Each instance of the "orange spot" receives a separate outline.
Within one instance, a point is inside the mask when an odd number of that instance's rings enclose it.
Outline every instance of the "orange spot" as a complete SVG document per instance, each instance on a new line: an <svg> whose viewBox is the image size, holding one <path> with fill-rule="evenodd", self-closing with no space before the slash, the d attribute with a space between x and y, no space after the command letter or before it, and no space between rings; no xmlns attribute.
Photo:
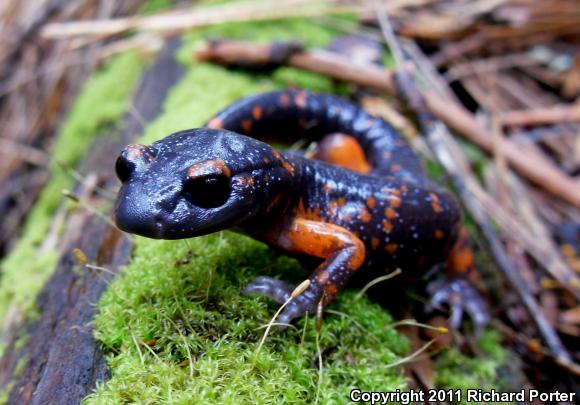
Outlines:
<svg viewBox="0 0 580 405"><path fill-rule="evenodd" d="M209 175L222 174L228 177L232 176L231 169L221 160L209 160L211 161L200 162L193 165L188 168L188 178L195 178Z"/></svg>
<svg viewBox="0 0 580 405"><path fill-rule="evenodd" d="M338 200L338 205L339 207L343 207L346 203L346 198L344 197L340 197Z"/></svg>
<svg viewBox="0 0 580 405"><path fill-rule="evenodd" d="M474 264L474 260L473 255L470 249L462 249L457 253L453 255L454 269L459 271L464 272L468 271Z"/></svg>
<svg viewBox="0 0 580 405"><path fill-rule="evenodd" d="M392 243L390 243L386 245L385 248L386 251L392 254L398 249L398 244Z"/></svg>
<svg viewBox="0 0 580 405"><path fill-rule="evenodd" d="M392 164L390 167L390 172L393 173L399 172L401 170L401 166L397 164Z"/></svg>
<svg viewBox="0 0 580 405"><path fill-rule="evenodd" d="M231 177L231 169L226 165L224 161L220 160L216 160L215 163L215 167L219 170L223 172L227 177Z"/></svg>
<svg viewBox="0 0 580 405"><path fill-rule="evenodd" d="M388 221L384 220L382 223L383 225L383 229L388 233L390 233L392 231L393 227L392 223Z"/></svg>
<svg viewBox="0 0 580 405"><path fill-rule="evenodd" d="M444 238L444 232L442 230L438 229L435 232L435 237L436 239L440 239Z"/></svg>
<svg viewBox="0 0 580 405"><path fill-rule="evenodd" d="M401 198L393 195L394 196L390 196L389 201L389 203L392 208L396 208L400 207L402 202Z"/></svg>
<svg viewBox="0 0 580 405"><path fill-rule="evenodd" d="M379 246L380 242L378 238L374 237L372 238L371 239L371 246L373 250L376 250Z"/></svg>
<svg viewBox="0 0 580 405"><path fill-rule="evenodd" d="M222 129L223 127L223 121L219 118L216 117L209 121L207 126L210 128L218 129Z"/></svg>
<svg viewBox="0 0 580 405"><path fill-rule="evenodd" d="M146 147L144 145L138 144L130 144L125 147L126 156L128 160L136 160L142 158Z"/></svg>
<svg viewBox="0 0 580 405"><path fill-rule="evenodd" d="M253 117L256 121L261 119L263 112L262 108L259 106L255 106L252 111L252 115Z"/></svg>
<svg viewBox="0 0 580 405"><path fill-rule="evenodd" d="M266 157L265 158L264 156L263 161L267 166L269 163L269 159Z"/></svg>
<svg viewBox="0 0 580 405"><path fill-rule="evenodd" d="M248 133L251 131L252 125L252 121L248 119L249 120L243 120L241 123L242 127L244 131L244 132Z"/></svg>
<svg viewBox="0 0 580 405"><path fill-rule="evenodd" d="M376 199L373 197L368 197L366 201L367 206L371 209L375 208L376 206Z"/></svg>
<svg viewBox="0 0 580 405"><path fill-rule="evenodd" d="M441 211L441 207L438 196L434 193L430 192L432 193L429 194L431 199L431 204L433 211L437 214L439 214Z"/></svg>
<svg viewBox="0 0 580 405"><path fill-rule="evenodd" d="M294 100L295 104L300 108L306 108L307 104L307 99L306 92L302 91L296 95L296 96Z"/></svg>
<svg viewBox="0 0 580 405"><path fill-rule="evenodd" d="M294 172L294 168L291 164L284 160L282 162L282 167L287 171L290 173L292 173Z"/></svg>
<svg viewBox="0 0 580 405"><path fill-rule="evenodd" d="M407 186L408 185L403 185L401 188L402 193L407 193L409 190Z"/></svg>
<svg viewBox="0 0 580 405"><path fill-rule="evenodd" d="M361 220L365 223L367 223L371 221L372 217L368 210L366 208L362 207L360 211L360 216Z"/></svg>
<svg viewBox="0 0 580 405"><path fill-rule="evenodd" d="M394 209L389 207L390 208L385 209L385 214L387 218L392 220L392 219L396 218L397 215L395 210Z"/></svg>
<svg viewBox="0 0 580 405"><path fill-rule="evenodd" d="M336 285L332 283L325 286L325 291L330 297L334 297L338 293L338 289Z"/></svg>
<svg viewBox="0 0 580 405"><path fill-rule="evenodd" d="M319 271L316 276L316 281L321 284L326 284L329 278L329 275L327 271Z"/></svg>

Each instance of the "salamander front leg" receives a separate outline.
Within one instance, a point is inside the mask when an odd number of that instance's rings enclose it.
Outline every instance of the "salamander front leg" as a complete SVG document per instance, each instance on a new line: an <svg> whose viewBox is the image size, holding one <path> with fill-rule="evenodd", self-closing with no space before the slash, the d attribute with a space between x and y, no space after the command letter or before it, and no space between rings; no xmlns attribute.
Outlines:
<svg viewBox="0 0 580 405"><path fill-rule="evenodd" d="M365 246L358 237L340 226L321 222L297 218L281 229L277 227L267 232L264 236L264 240L281 248L288 252L297 253L318 257L324 260L312 274L309 278L310 284L308 288L298 296L290 301L277 320L281 323L288 323L293 319L308 313L314 313L320 300L324 296L324 305L328 305L336 296L349 279L364 263L365 255ZM284 302L289 298L293 288L283 282L267 277L258 277L245 288L244 292L249 294L256 293L266 296L280 303Z"/></svg>
<svg viewBox="0 0 580 405"><path fill-rule="evenodd" d="M262 276L256 278L244 288L243 293L247 295L254 294L262 295L267 297L278 303L282 304L290 298L293 288L290 284L284 282L267 276Z"/></svg>

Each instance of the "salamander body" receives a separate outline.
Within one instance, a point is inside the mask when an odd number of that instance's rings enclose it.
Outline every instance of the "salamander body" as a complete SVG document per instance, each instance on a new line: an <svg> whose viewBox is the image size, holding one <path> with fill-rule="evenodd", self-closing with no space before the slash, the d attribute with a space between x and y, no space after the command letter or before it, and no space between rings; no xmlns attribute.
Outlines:
<svg viewBox="0 0 580 405"><path fill-rule="evenodd" d="M441 262L447 265L447 280L433 293L432 304L449 303L453 311L453 323L459 324L463 309L469 313L479 328L489 320L484 303L473 287L476 272L466 234L461 225L459 205L452 196L429 180L418 158L404 139L386 122L364 111L357 105L337 97L295 90L261 94L240 100L217 115L203 128L182 131L149 145L129 145L121 153L116 166L117 174L123 183L116 203L116 221L120 229L153 238L175 239L193 237L227 229L239 231L289 253L319 258L321 263L309 278L311 286L288 304L278 321L285 322L316 309L319 302L330 303L353 275L366 267L401 268L404 273L417 273ZM269 277L259 277L244 289L246 293L260 293L280 302L287 301L293 287ZM280 152L258 139L280 139L292 141L302 138L317 142L316 150L307 156L292 152Z"/></svg>

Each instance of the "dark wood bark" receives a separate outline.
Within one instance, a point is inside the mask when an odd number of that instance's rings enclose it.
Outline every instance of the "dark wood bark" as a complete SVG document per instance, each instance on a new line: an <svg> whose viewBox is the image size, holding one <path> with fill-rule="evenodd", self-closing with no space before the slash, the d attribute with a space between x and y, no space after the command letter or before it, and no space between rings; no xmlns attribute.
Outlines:
<svg viewBox="0 0 580 405"><path fill-rule="evenodd" d="M9 404L78 404L95 386L96 382L107 377L106 364L98 343L93 339L91 322L95 314L95 304L115 274L79 267L70 251L75 248L80 248L94 264L106 267L116 272L119 266L127 262L131 251L131 243L119 230L81 207L69 216L65 228L57 268L37 299L37 303L41 316L39 320L19 326L19 331L13 331L13 338L0 362L0 388L11 387ZM167 91L181 76L182 70L175 61L173 55L177 45L176 41L169 44L142 78L134 95L132 104L137 113L128 112L119 130L119 136L103 138L92 146L83 164L79 169L80 173L95 175L99 186L113 189L117 183L113 169L115 159L120 149L142 131L143 120L148 123L160 113ZM77 184L75 192L93 203L98 203L100 198L97 194L83 189L83 185ZM18 351L15 347L16 338L24 331L28 336L25 346ZM25 365L16 373L16 366L19 362Z"/></svg>

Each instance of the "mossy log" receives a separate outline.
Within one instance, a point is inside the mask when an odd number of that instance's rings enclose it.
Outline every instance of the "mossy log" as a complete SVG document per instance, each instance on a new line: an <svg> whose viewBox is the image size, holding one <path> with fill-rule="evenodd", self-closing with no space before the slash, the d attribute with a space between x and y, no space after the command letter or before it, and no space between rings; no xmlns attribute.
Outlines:
<svg viewBox="0 0 580 405"><path fill-rule="evenodd" d="M70 215L59 245L61 254L55 271L38 297L37 306L42 315L39 319L16 325L10 333L12 337L5 350L0 365L0 388L10 389L8 404L39 403L77 404L94 389L96 381L105 379L107 372L103 354L92 333L92 322L95 312L95 304L115 274L106 271L85 269L76 262L71 252L75 248L81 249L96 265L114 269L127 262L131 249L130 240L101 218L84 209L78 209ZM143 124L155 118L161 110L166 93L181 75L182 70L174 59L176 43L172 43L161 52L152 66L143 76L133 96L132 107L118 130L118 135L94 142L79 169L79 173L86 173L86 182L75 185L75 193L80 195L94 207L104 202L89 183L104 189L114 187L116 182L112 168L119 150L142 131Z"/></svg>

